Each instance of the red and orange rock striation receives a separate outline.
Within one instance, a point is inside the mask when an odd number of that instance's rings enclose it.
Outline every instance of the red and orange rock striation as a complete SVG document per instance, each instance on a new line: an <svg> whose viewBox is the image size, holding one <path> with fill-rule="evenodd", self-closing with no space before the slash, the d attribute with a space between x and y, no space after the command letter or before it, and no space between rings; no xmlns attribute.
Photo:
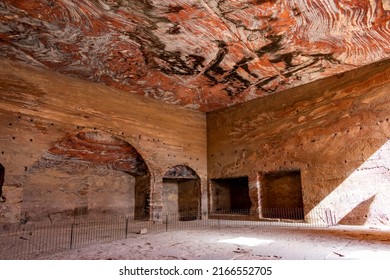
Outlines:
<svg viewBox="0 0 390 280"><path fill-rule="evenodd" d="M46 154L41 162L46 161L56 161L79 160L97 165L103 165L115 170L126 172L134 176L142 176L148 174L148 169L140 154L128 143L120 139L114 137L110 134L102 132L90 131L86 132L80 132L76 134L68 134L57 142Z"/></svg>
<svg viewBox="0 0 390 280"><path fill-rule="evenodd" d="M126 91L130 94L140 94L166 102L204 111L209 111L277 92L387 58L390 51L390 3L386 0L282 0L278 1L172 0L164 1L148 0L144 1L108 0L61 0L55 1L45 0L27 1L3 0L0 4L0 56L11 58L81 78L103 83Z"/></svg>

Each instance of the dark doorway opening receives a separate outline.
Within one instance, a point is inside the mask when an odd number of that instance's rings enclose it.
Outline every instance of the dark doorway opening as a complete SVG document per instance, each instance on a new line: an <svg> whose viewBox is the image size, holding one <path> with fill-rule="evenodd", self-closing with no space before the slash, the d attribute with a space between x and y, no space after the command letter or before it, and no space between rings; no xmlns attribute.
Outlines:
<svg viewBox="0 0 390 280"><path fill-rule="evenodd" d="M249 194L249 188L248 177L238 177L232 178L211 179L211 201L212 205L211 209L213 213L223 213L248 214L250 210L251 206L251 202Z"/></svg>
<svg viewBox="0 0 390 280"><path fill-rule="evenodd" d="M300 220L304 219L303 202L302 194L301 177L300 171L282 171L276 172L262 174L260 181L261 191L261 201L262 217L267 218L274 218L285 219Z"/></svg>
<svg viewBox="0 0 390 280"><path fill-rule="evenodd" d="M172 219L178 219L181 221L197 220L200 216L200 179L194 170L187 166L181 165L170 168L163 177L163 212Z"/></svg>

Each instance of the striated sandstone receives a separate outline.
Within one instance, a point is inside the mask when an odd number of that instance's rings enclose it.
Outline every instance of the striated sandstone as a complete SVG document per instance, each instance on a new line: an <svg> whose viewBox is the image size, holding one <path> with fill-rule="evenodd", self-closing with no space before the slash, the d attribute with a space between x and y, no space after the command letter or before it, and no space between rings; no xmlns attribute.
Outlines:
<svg viewBox="0 0 390 280"><path fill-rule="evenodd" d="M204 111L209 111L274 93L303 84L337 74L390 57L390 32L389 28L390 6L387 0L362 1L358 0L315 0L247 1L196 0L142 1L102 0L17 1L5 0L0 3L0 56L10 58L84 79L98 82L124 90L131 94L143 95L162 101Z"/></svg>

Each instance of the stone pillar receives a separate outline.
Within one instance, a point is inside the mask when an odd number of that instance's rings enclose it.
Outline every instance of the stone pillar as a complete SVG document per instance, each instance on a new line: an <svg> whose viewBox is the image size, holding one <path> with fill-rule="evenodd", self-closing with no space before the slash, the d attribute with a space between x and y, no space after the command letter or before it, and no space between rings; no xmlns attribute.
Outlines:
<svg viewBox="0 0 390 280"><path fill-rule="evenodd" d="M257 173L251 173L251 175L247 177L249 178L248 179L249 197L251 202L251 206L250 211L254 215L259 215L260 213L260 192Z"/></svg>
<svg viewBox="0 0 390 280"><path fill-rule="evenodd" d="M150 205L151 213L150 218L155 221L160 221L163 219L162 214L162 200L163 180L162 175L158 173L154 173L151 180L151 190Z"/></svg>

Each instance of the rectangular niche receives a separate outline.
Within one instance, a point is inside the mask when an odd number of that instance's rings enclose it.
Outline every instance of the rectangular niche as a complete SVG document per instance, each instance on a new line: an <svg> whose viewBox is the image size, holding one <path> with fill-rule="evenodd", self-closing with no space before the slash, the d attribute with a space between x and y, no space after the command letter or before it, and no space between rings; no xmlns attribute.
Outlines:
<svg viewBox="0 0 390 280"><path fill-rule="evenodd" d="M304 219L303 204L301 180L301 174L299 170L295 171L281 171L261 174L260 178L261 200L262 218L272 218L285 219L300 220Z"/></svg>
<svg viewBox="0 0 390 280"><path fill-rule="evenodd" d="M221 213L247 214L251 207L251 203L249 195L249 190L248 177L239 177L235 178L231 178L211 179L211 209L213 213Z"/></svg>
<svg viewBox="0 0 390 280"><path fill-rule="evenodd" d="M163 213L168 214L170 218L174 219L178 219L182 221L189 220L193 220L197 219L199 214L200 196L200 183L198 179L167 179L163 178L163 194L162 198L163 206Z"/></svg>

